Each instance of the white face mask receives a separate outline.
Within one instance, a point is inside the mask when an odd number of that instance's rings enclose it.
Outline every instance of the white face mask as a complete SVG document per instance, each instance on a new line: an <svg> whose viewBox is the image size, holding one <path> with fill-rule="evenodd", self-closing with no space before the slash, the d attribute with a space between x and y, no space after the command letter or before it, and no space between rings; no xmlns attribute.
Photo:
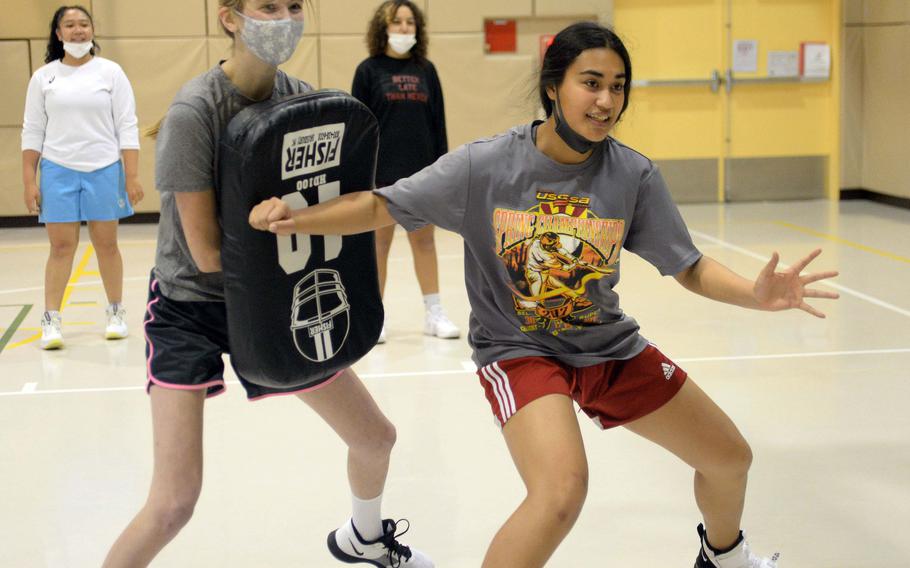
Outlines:
<svg viewBox="0 0 910 568"><path fill-rule="evenodd" d="M388 36L388 44L392 49L392 50L401 55L408 53L415 44L416 46L416 38L415 34L402 34L390 33Z"/></svg>
<svg viewBox="0 0 910 568"><path fill-rule="evenodd" d="M71 42L63 42L63 47L66 53L77 59L80 59L90 52L93 46L93 41L88 41L86 42L81 42L77 43Z"/></svg>
<svg viewBox="0 0 910 568"><path fill-rule="evenodd" d="M288 19L272 20L263 20L255 19L235 11L245 22L240 37L251 53L261 60L276 67L285 62L292 56L303 34L305 23L301 20Z"/></svg>

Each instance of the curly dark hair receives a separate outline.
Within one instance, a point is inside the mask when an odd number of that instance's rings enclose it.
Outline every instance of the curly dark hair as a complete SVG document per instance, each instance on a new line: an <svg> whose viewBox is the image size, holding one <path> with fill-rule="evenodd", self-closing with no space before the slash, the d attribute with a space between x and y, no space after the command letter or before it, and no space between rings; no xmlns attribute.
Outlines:
<svg viewBox="0 0 910 568"><path fill-rule="evenodd" d="M94 28L93 18L87 9L79 5L72 5L70 6L62 6L56 10L50 23L50 33L45 55L45 63L50 63L53 61L64 58L65 53L62 41L58 38L56 33L61 20L68 10L78 10L84 13L88 18ZM100 51L100 47L94 39L92 40L93 46L89 52L93 55Z"/></svg>
<svg viewBox="0 0 910 568"><path fill-rule="evenodd" d="M388 42L387 28L400 7L405 6L409 8L414 15L416 27L416 43L410 52L412 57L419 62L425 61L427 57L428 38L426 32L426 18L416 4L410 0L387 0L378 7L369 23L366 40L370 56L373 57L385 54Z"/></svg>

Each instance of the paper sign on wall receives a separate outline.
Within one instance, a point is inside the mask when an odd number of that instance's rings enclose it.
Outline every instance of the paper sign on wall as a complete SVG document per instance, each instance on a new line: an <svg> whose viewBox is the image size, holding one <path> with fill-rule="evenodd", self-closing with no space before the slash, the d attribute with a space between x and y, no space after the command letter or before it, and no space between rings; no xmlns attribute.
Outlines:
<svg viewBox="0 0 910 568"><path fill-rule="evenodd" d="M735 40L733 44L733 72L757 72L758 47L758 40Z"/></svg>
<svg viewBox="0 0 910 568"><path fill-rule="evenodd" d="M800 48L801 55L800 60L800 67L801 75L805 77L817 77L828 78L830 75L831 59L830 52L830 47L827 43L817 42L802 42Z"/></svg>
<svg viewBox="0 0 910 568"><path fill-rule="evenodd" d="M777 77L794 77L799 75L799 57L797 51L769 51L767 64L768 76Z"/></svg>

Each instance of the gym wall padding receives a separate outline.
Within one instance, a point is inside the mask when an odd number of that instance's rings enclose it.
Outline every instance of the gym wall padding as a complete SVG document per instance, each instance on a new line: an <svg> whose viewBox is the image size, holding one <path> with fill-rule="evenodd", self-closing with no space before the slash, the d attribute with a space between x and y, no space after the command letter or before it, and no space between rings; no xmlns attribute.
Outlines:
<svg viewBox="0 0 910 568"><path fill-rule="evenodd" d="M29 65L29 42L21 40L13 41L0 41L0 69L3 69L3 79L0 83L0 127L19 126L22 122L26 91L31 73Z"/></svg>
<svg viewBox="0 0 910 568"><path fill-rule="evenodd" d="M34 37L47 37L50 19L54 12L62 3L58 0L3 0L3 13L4 17L0 18L0 40L7 39L20 39ZM91 2L85 2L86 7Z"/></svg>
<svg viewBox="0 0 910 568"><path fill-rule="evenodd" d="M910 52L910 2L897 0L889 2L866 2L866 25L863 29L864 38L863 77L863 180L862 187L889 195L910 198L910 162L907 158L907 152L910 128L910 113L907 108L907 95L910 91L910 68L905 60Z"/></svg>
<svg viewBox="0 0 910 568"><path fill-rule="evenodd" d="M439 71L446 100L450 147L499 132L535 116L533 98L528 98L531 77L536 65L539 33L554 33L579 16L597 15L596 8L607 11L613 0L468 0L460 2L417 0L417 4L426 10L429 22L430 56ZM102 46L102 55L119 63L126 70L135 90L140 127L148 126L160 119L181 84L228 55L230 46L217 21L218 0L166 0L153 4L132 0L86 0L82 3L95 13L97 37ZM0 216L23 215L19 137L27 79L43 62L49 19L60 3L40 0L7 0L15 17L0 21L0 38L20 40L0 69L0 87L10 93L0 99L4 116L9 116L9 124L0 124L0 144L9 152L0 161ZM364 37L368 21L380 0L311 0L312 10L301 45L283 70L320 88L330 87L349 90L356 65L367 56ZM483 53L483 21L485 17L518 17L519 48L517 54L489 56ZM154 140L141 138L140 173L147 195L136 211L157 211L159 203L154 186ZM544 20L529 20L536 5ZM608 21L608 12L600 20Z"/></svg>
<svg viewBox="0 0 910 568"><path fill-rule="evenodd" d="M446 1L435 0L430 6L430 16L434 32L482 32L484 27L484 18L526 17L534 15L532 0L472 0Z"/></svg>
<svg viewBox="0 0 910 568"><path fill-rule="evenodd" d="M335 0L319 0L317 12L321 35L354 34L363 37L366 32L369 21L380 2L376 0L346 0L342 2ZM413 0L416 5L428 15L427 0ZM430 16L429 28L431 32L438 32L437 23L435 16ZM442 4L445 0L437 0L435 4ZM433 9L437 8L434 3Z"/></svg>
<svg viewBox="0 0 910 568"><path fill-rule="evenodd" d="M140 37L169 37L200 36L206 34L205 0L156 0L152 3L135 1L113 0L91 0L91 8L97 29L107 37L135 38Z"/></svg>

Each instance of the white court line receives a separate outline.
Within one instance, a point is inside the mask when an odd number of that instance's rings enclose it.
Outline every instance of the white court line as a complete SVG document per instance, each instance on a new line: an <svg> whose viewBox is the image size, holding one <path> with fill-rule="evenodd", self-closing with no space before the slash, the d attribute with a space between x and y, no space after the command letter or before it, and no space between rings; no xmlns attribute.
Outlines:
<svg viewBox="0 0 910 568"><path fill-rule="evenodd" d="M899 307L858 291L836 283L829 280L821 280L818 284L830 287L863 300L905 316L910 317L910 311ZM690 229L690 233L698 237L753 258L761 261L766 264L770 258L757 253L703 233L696 231ZM779 266L786 268L790 265L780 262Z"/></svg>
<svg viewBox="0 0 910 568"><path fill-rule="evenodd" d="M895 349L865 350L777 354L761 355L680 358L673 358L677 362L718 362L748 360L765 360L804 357L826 357L868 355L902 354L910 353L910 348L899 348ZM75 389L63 389L26 392L19 391L11 392L0 392L0 397L10 397L32 395L67 394L131 391L144 390L146 385L141 386ZM476 373L474 369L451 369L447 370L430 370L407 372L371 373L357 374L361 379L404 377L472 374ZM239 384L239 380L225 381L232 385Z"/></svg>
<svg viewBox="0 0 910 568"><path fill-rule="evenodd" d="M37 383L35 382L30 382L24 384L21 390L22 393L32 393L36 391L37 387Z"/></svg>
<svg viewBox="0 0 910 568"><path fill-rule="evenodd" d="M24 292L39 291L44 290L44 286L39 286L35 287L23 288L16 289L0 290L0 294L7 294ZM67 284L68 286L75 287L94 286L103 284L101 280L89 281ZM132 281L148 280L149 276L140 276L136 277L125 277L123 282Z"/></svg>

